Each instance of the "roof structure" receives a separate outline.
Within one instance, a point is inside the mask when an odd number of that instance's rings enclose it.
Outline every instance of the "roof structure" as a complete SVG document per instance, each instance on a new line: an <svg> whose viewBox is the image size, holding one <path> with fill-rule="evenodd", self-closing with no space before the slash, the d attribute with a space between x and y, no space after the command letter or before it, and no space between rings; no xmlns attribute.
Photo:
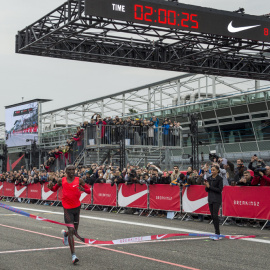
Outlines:
<svg viewBox="0 0 270 270"><path fill-rule="evenodd" d="M166 70L217 76L224 76L262 80L270 80L270 43L267 39L270 34L270 27L265 29L263 41L238 36L233 34L229 36L221 34L210 33L165 27L158 25L149 25L132 21L128 21L85 14L85 4L90 0L69 0L42 18L20 31L16 37L16 53L82 61L156 69ZM269 25L269 18L256 16L256 20L260 23L252 26ZM218 16L227 16L238 17L232 12L215 11ZM244 31L229 24L230 31ZM171 2L169 5L173 8L180 3ZM206 8L196 7L198 12ZM147 0L153 3L162 1ZM118 0L124 3L130 1ZM204 12L210 12L210 8ZM257 33L255 27L253 33Z"/></svg>

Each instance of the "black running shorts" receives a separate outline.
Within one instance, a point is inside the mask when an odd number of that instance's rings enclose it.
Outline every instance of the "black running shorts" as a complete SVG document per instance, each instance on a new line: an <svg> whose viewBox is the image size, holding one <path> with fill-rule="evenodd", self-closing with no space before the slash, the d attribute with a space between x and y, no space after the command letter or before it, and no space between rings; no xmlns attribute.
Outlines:
<svg viewBox="0 0 270 270"><path fill-rule="evenodd" d="M80 212L81 206L78 206L80 207L69 209L65 209L64 207L64 220L66 224L70 224L79 223Z"/></svg>

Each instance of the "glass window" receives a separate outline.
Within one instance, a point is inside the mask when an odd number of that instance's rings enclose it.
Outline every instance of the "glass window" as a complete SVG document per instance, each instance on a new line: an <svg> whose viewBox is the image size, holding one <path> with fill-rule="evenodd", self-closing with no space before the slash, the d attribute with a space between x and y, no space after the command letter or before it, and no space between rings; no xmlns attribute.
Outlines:
<svg viewBox="0 0 270 270"><path fill-rule="evenodd" d="M255 93L247 95L247 97L248 103L252 103L262 101L266 100L265 99L265 93L263 92L258 92L260 93Z"/></svg>
<svg viewBox="0 0 270 270"><path fill-rule="evenodd" d="M229 100L227 97L226 99L224 99L216 100L217 108L220 108L229 107L229 103L230 105Z"/></svg>
<svg viewBox="0 0 270 270"><path fill-rule="evenodd" d="M253 141L256 139L255 138L251 122L246 122L244 123L238 123L225 125L221 125L220 128L222 136L224 143L244 142L247 141Z"/></svg>
<svg viewBox="0 0 270 270"><path fill-rule="evenodd" d="M203 111L211 110L215 108L214 107L213 102L206 102L208 103L204 103L200 104L200 109Z"/></svg>
<svg viewBox="0 0 270 270"><path fill-rule="evenodd" d="M257 140L261 141L264 140L270 140L270 120L261 120L259 121L253 121L254 129L256 134Z"/></svg>
<svg viewBox="0 0 270 270"><path fill-rule="evenodd" d="M232 106L244 104L246 103L246 97L244 96L236 96L238 97L234 97L230 98L230 102Z"/></svg>
<svg viewBox="0 0 270 270"><path fill-rule="evenodd" d="M209 143L212 144L220 143L222 142L219 130L217 126L213 126L215 127L206 127L205 130L207 131L209 138Z"/></svg>

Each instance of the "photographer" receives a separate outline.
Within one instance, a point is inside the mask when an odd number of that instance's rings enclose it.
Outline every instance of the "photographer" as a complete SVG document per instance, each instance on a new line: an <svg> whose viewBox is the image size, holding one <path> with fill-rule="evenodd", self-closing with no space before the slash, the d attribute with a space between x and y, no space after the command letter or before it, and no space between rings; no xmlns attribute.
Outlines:
<svg viewBox="0 0 270 270"><path fill-rule="evenodd" d="M249 171L244 171L243 177L237 182L236 181L236 185L246 186L250 186L253 179L253 177L251 176Z"/></svg>
<svg viewBox="0 0 270 270"><path fill-rule="evenodd" d="M260 175L256 176L258 175L255 176L256 169L254 172L254 176L251 182L251 185L268 186L270 186L270 166L266 166L264 172L260 171L257 173Z"/></svg>
<svg viewBox="0 0 270 270"><path fill-rule="evenodd" d="M160 179L161 180L158 174L158 170L155 168L150 172L150 176L148 180L147 181L148 184L155 184L160 183Z"/></svg>
<svg viewBox="0 0 270 270"><path fill-rule="evenodd" d="M243 177L244 171L247 171L247 168L244 166L243 161L242 159L238 159L237 162L237 167L235 168L234 175L234 183L231 184L235 184L237 182Z"/></svg>

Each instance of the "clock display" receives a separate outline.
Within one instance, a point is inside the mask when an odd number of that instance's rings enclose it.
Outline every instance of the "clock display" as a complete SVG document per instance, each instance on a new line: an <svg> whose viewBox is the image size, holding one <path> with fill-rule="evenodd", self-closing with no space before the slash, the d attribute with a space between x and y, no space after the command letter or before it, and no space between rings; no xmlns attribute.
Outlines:
<svg viewBox="0 0 270 270"><path fill-rule="evenodd" d="M197 32L207 34L213 34L223 36L261 41L266 41L270 42L270 19L262 16L256 16L212 9L173 2L169 2L152 0L85 0L85 15L95 16L136 23L186 31Z"/></svg>

